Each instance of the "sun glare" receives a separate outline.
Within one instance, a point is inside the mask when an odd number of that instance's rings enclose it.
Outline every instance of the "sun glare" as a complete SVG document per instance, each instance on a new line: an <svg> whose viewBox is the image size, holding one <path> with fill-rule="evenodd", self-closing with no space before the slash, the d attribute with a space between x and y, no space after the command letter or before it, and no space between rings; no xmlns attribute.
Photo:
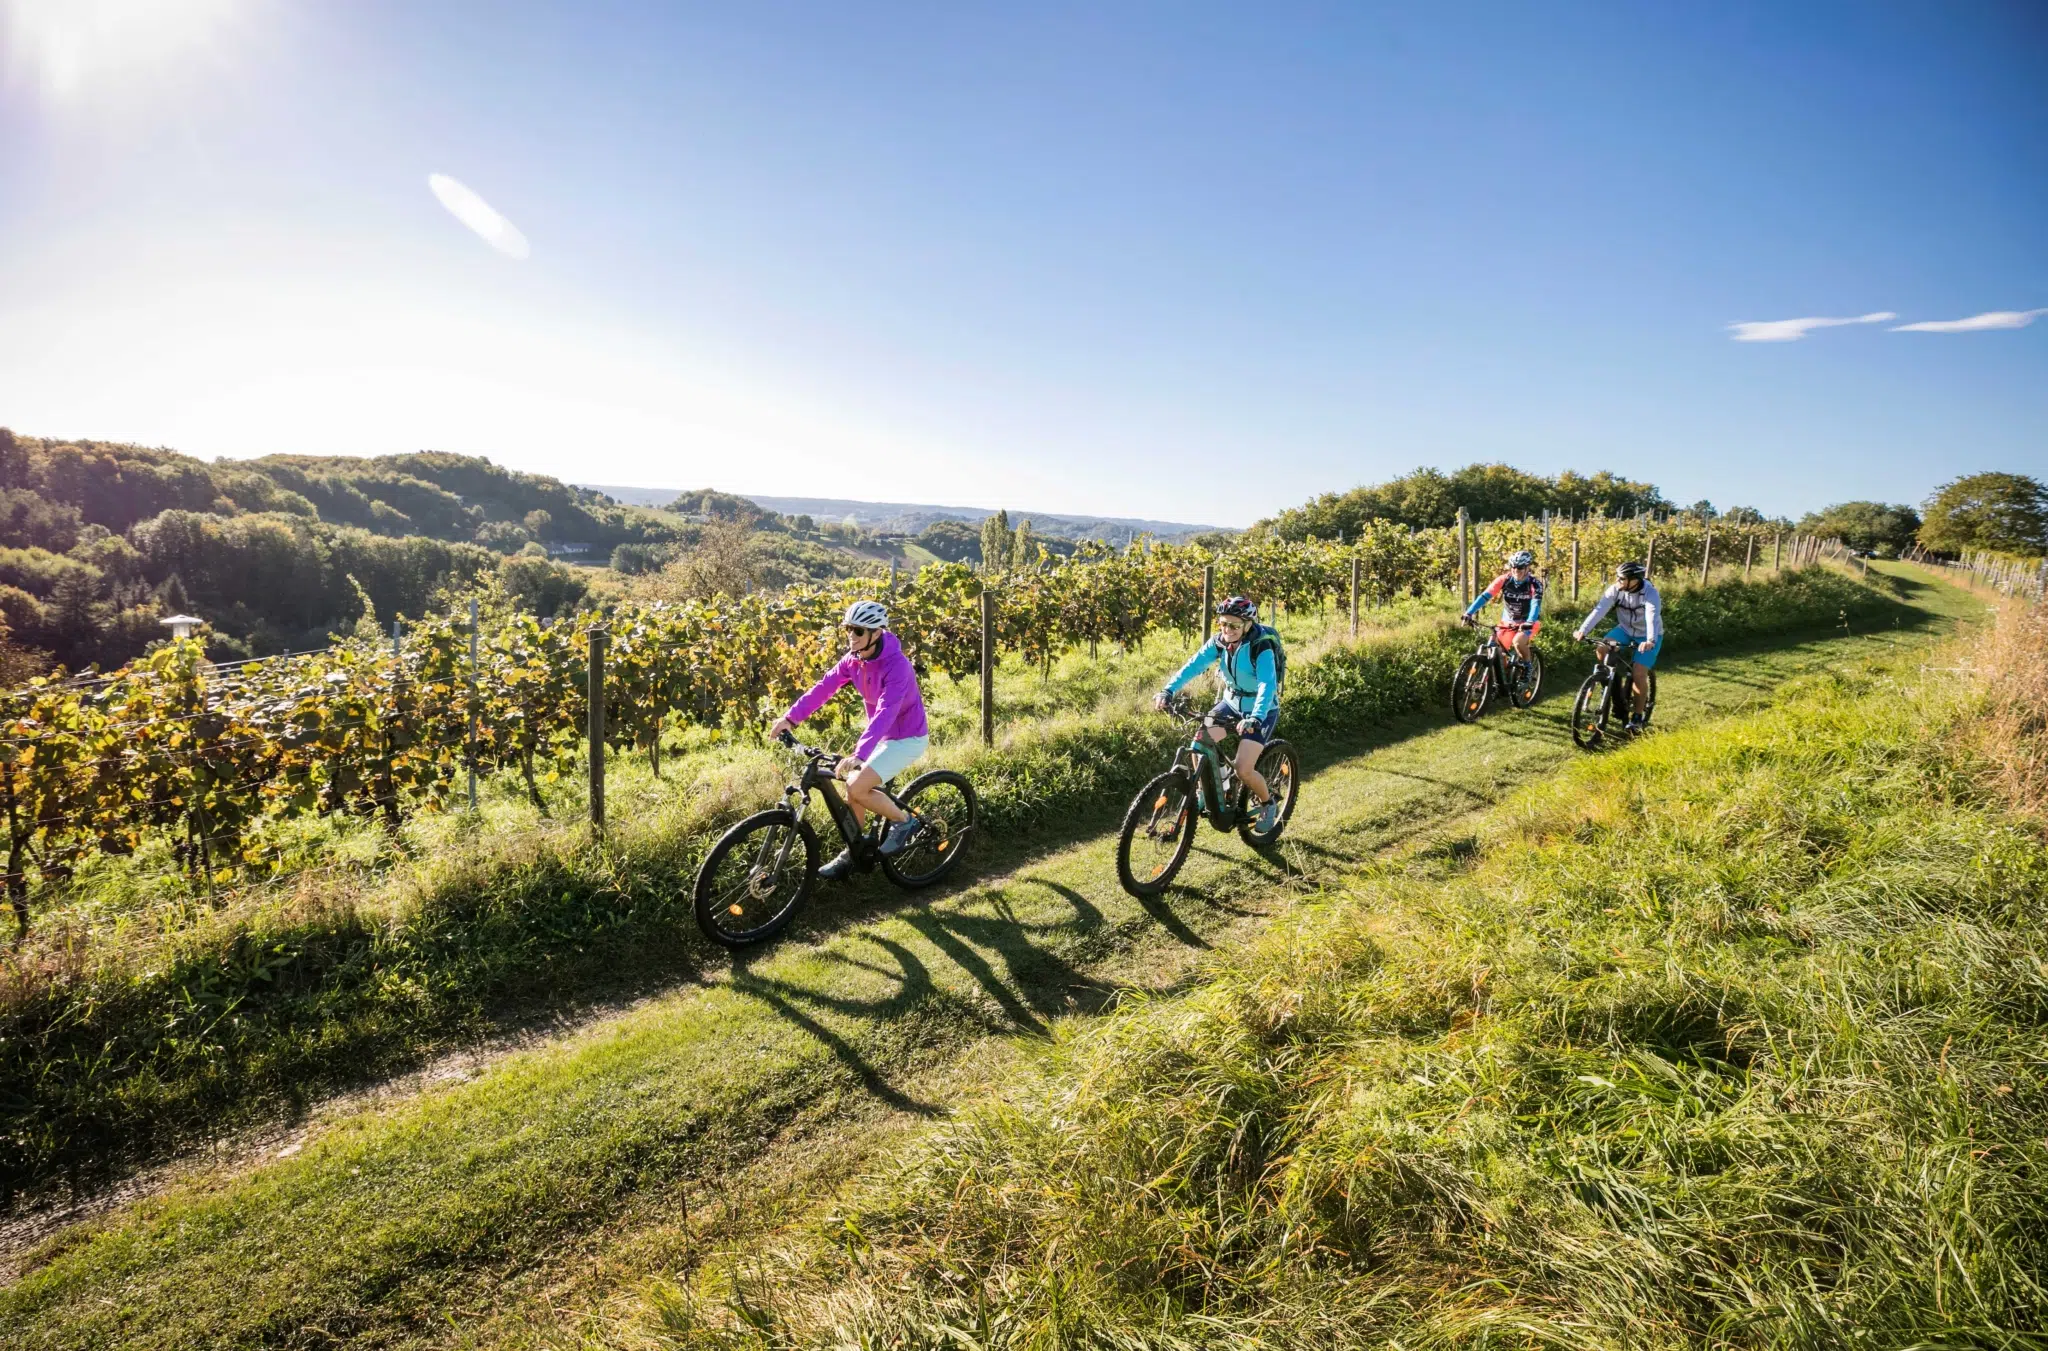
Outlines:
<svg viewBox="0 0 2048 1351"><path fill-rule="evenodd" d="M11 76L30 79L55 98L72 98L101 83L163 73L213 38L246 0L0 0L0 32L4 32Z"/></svg>

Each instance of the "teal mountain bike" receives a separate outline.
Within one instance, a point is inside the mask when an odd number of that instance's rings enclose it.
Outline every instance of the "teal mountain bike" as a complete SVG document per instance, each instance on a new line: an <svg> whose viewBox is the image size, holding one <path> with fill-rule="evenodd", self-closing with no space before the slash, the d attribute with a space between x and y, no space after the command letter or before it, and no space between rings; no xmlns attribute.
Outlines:
<svg viewBox="0 0 2048 1351"><path fill-rule="evenodd" d="M1125 814L1117 851L1118 878L1126 891L1137 897L1153 896L1168 887L1184 863L1203 816L1220 832L1236 831L1247 845L1258 850L1272 846L1284 831L1296 804L1301 773L1295 751L1284 739L1276 738L1264 746L1256 765L1280 807L1270 831L1258 832L1248 788L1238 779L1231 761L1204 735L1212 720L1176 695L1167 708L1170 716L1194 729L1192 740L1176 754L1172 767L1143 786Z"/></svg>

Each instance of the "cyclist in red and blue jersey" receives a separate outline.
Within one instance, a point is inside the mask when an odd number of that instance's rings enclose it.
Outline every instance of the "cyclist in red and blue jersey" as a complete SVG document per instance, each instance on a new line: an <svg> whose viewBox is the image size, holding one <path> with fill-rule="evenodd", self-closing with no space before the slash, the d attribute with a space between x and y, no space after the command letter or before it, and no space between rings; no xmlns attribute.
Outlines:
<svg viewBox="0 0 2048 1351"><path fill-rule="evenodd" d="M1236 772L1253 797L1255 830L1272 832L1279 806L1256 766L1260 753L1277 730L1281 679L1278 640L1259 624L1256 604L1244 596L1232 596L1218 605L1216 631L1155 697L1155 706L1164 711L1174 694L1211 666L1219 666L1224 696L1210 711L1204 733L1211 741L1219 741L1232 729L1240 737L1234 758Z"/></svg>
<svg viewBox="0 0 2048 1351"><path fill-rule="evenodd" d="M1528 550L1519 550L1506 560L1509 569L1478 594L1462 616L1466 623L1471 624L1490 601L1497 598L1502 604L1503 619L1496 627L1496 633L1514 652L1522 671L1526 672L1535 633L1540 630L1544 582L1534 572L1534 554Z"/></svg>

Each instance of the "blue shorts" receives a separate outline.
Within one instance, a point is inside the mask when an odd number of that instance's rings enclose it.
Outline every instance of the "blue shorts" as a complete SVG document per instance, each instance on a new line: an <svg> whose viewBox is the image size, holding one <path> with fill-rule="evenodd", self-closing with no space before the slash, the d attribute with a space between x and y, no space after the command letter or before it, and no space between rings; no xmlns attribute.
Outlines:
<svg viewBox="0 0 2048 1351"><path fill-rule="evenodd" d="M1277 729L1279 710L1277 706L1271 709L1262 718L1255 720L1241 714L1233 702L1227 697L1212 708L1208 717L1226 722L1232 719L1239 719L1239 735L1262 744L1272 741Z"/></svg>
<svg viewBox="0 0 2048 1351"><path fill-rule="evenodd" d="M885 783L897 776L925 754L929 745L929 737L913 737L881 741L865 763Z"/></svg>
<svg viewBox="0 0 2048 1351"><path fill-rule="evenodd" d="M1626 645L1631 653L1635 664L1646 669L1653 669L1660 654L1663 640L1661 636L1648 652L1642 652L1636 649L1639 640L1633 639L1623 628L1615 627L1606 636L1609 640Z"/></svg>

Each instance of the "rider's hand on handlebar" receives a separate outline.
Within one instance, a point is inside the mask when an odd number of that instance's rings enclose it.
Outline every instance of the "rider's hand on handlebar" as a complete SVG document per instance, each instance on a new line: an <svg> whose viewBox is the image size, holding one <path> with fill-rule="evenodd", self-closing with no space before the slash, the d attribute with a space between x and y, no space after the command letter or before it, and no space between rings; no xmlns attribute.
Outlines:
<svg viewBox="0 0 2048 1351"><path fill-rule="evenodd" d="M768 730L768 737L775 741L784 741L791 737L791 725L787 718L778 718L773 722Z"/></svg>
<svg viewBox="0 0 2048 1351"><path fill-rule="evenodd" d="M1654 645L1650 640L1644 640L1637 645L1637 650L1641 653L1649 653Z"/></svg>
<svg viewBox="0 0 2048 1351"><path fill-rule="evenodd" d="M1153 705L1156 712L1166 712L1170 708L1173 696L1170 692L1162 690L1155 694Z"/></svg>

